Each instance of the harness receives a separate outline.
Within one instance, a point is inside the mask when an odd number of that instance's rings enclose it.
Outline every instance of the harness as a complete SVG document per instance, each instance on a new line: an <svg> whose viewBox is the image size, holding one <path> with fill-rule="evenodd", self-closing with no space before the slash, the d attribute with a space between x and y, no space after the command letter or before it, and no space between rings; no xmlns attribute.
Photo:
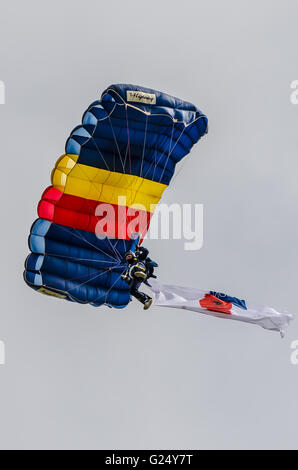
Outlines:
<svg viewBox="0 0 298 470"><path fill-rule="evenodd" d="M143 264L135 263L137 264L133 264L129 269L128 274L131 279L135 278L134 277L132 273L132 270L136 268L137 268L142 271L145 272L146 272L146 270Z"/></svg>

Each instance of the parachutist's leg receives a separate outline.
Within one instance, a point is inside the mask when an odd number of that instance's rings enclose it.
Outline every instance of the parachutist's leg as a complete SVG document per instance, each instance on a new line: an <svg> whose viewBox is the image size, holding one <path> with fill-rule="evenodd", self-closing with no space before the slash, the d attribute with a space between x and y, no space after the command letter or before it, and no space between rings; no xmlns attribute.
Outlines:
<svg viewBox="0 0 298 470"><path fill-rule="evenodd" d="M142 283L136 280L133 280L130 287L130 291L131 295L135 297L138 300L143 303L146 299L147 298L146 294L143 293L138 290Z"/></svg>
<svg viewBox="0 0 298 470"><path fill-rule="evenodd" d="M141 284L142 283L136 280L133 280L131 284L130 291L131 295L133 296L143 304L145 309L149 308L152 302L152 301L151 297L144 293L138 290Z"/></svg>

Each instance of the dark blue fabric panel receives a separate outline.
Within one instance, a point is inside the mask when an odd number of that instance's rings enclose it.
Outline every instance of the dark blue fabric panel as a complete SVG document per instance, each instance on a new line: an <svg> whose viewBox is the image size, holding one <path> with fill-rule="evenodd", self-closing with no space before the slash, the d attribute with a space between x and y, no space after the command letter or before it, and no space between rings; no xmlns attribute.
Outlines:
<svg viewBox="0 0 298 470"><path fill-rule="evenodd" d="M63 293L71 300L75 300L84 303L90 303L97 306L104 303L119 308L126 306L130 299L129 289L126 283L121 280L121 274L126 267L122 263L126 251L135 248L136 241L127 241L115 239L98 239L95 234L74 229L51 223L42 219L37 219L31 229L29 243L32 253L26 260L25 269L25 279L28 284L37 289L42 286L55 292Z"/></svg>
<svg viewBox="0 0 298 470"><path fill-rule="evenodd" d="M190 103L183 101L160 92L132 85L112 85L103 93L101 102L97 101L91 104L83 117L83 125L75 128L66 144L66 153L79 153L79 163L107 170L139 176L168 185L174 173L176 163L189 153L192 147L207 131L207 118L200 110ZM133 102L129 104L134 106L126 106L126 95L127 89L156 94L156 105L151 105Z"/></svg>

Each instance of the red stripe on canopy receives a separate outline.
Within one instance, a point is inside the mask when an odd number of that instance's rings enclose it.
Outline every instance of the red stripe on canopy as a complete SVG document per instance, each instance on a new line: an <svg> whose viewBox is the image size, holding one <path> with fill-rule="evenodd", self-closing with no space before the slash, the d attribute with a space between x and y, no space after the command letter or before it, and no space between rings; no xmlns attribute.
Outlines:
<svg viewBox="0 0 298 470"><path fill-rule="evenodd" d="M94 233L114 238L129 240L132 234L136 232L140 233L143 239L148 230L151 218L153 214L145 211L136 209L129 207L104 203L83 198L66 194L50 185L44 192L38 206L38 216L57 224Z"/></svg>

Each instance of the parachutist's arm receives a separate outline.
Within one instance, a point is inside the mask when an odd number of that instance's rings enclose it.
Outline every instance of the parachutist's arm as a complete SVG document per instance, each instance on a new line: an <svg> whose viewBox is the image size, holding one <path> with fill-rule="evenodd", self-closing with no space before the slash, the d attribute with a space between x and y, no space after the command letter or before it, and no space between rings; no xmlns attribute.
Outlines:
<svg viewBox="0 0 298 470"><path fill-rule="evenodd" d="M158 268L158 264L150 259L151 258L147 258L145 264L146 264L147 276L149 278L156 278L156 276L154 274L154 270L157 266Z"/></svg>

